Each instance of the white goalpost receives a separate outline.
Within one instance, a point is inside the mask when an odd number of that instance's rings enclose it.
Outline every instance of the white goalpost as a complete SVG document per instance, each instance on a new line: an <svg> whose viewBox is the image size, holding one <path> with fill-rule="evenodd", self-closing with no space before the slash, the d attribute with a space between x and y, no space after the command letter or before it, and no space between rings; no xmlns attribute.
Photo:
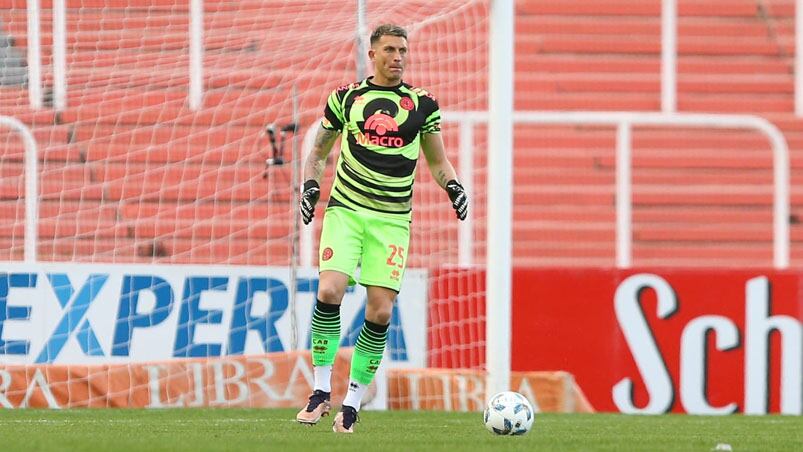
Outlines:
<svg viewBox="0 0 803 452"><path fill-rule="evenodd" d="M513 153L513 94L515 14L513 1L492 1L490 17L489 44L489 90L488 156L487 211L488 251L486 281L486 364L488 373L486 389L486 398L498 392L508 390L510 386L511 342L512 221Z"/></svg>

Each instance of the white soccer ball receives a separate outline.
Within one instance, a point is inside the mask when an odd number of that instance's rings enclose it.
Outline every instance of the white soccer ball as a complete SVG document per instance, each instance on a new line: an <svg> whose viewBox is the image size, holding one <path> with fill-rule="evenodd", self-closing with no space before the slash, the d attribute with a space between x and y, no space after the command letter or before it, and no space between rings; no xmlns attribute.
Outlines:
<svg viewBox="0 0 803 452"><path fill-rule="evenodd" d="M532 427L534 420L534 412L531 404L526 398L517 392L505 391L494 395L489 401L484 411L483 418L486 428L491 432L500 435L522 435L528 432Z"/></svg>

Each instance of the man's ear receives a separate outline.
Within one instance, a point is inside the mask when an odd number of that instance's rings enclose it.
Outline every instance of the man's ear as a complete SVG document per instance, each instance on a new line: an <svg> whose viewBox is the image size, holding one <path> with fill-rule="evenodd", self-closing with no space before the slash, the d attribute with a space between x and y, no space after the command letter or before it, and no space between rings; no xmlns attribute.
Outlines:
<svg viewBox="0 0 803 452"><path fill-rule="evenodd" d="M375 57L375 50L373 49L369 49L368 54L370 60L373 61Z"/></svg>

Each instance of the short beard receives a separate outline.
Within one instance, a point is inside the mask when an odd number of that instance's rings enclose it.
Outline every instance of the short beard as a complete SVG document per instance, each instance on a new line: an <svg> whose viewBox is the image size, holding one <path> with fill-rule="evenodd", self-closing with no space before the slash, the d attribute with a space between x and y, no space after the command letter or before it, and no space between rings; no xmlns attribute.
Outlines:
<svg viewBox="0 0 803 452"><path fill-rule="evenodd" d="M390 81L399 81L401 80L403 75L403 70L397 77L396 73L388 71L386 75L386 79Z"/></svg>

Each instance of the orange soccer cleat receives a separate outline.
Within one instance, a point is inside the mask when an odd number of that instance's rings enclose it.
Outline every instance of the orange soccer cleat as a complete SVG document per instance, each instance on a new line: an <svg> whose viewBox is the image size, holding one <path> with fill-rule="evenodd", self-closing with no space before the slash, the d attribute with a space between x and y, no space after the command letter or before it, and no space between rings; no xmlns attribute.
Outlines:
<svg viewBox="0 0 803 452"><path fill-rule="evenodd" d="M310 395L307 406L297 413L296 419L299 423L311 425L317 424L321 417L326 416L330 413L331 408L330 399L330 393L319 390L315 390L312 395Z"/></svg>

